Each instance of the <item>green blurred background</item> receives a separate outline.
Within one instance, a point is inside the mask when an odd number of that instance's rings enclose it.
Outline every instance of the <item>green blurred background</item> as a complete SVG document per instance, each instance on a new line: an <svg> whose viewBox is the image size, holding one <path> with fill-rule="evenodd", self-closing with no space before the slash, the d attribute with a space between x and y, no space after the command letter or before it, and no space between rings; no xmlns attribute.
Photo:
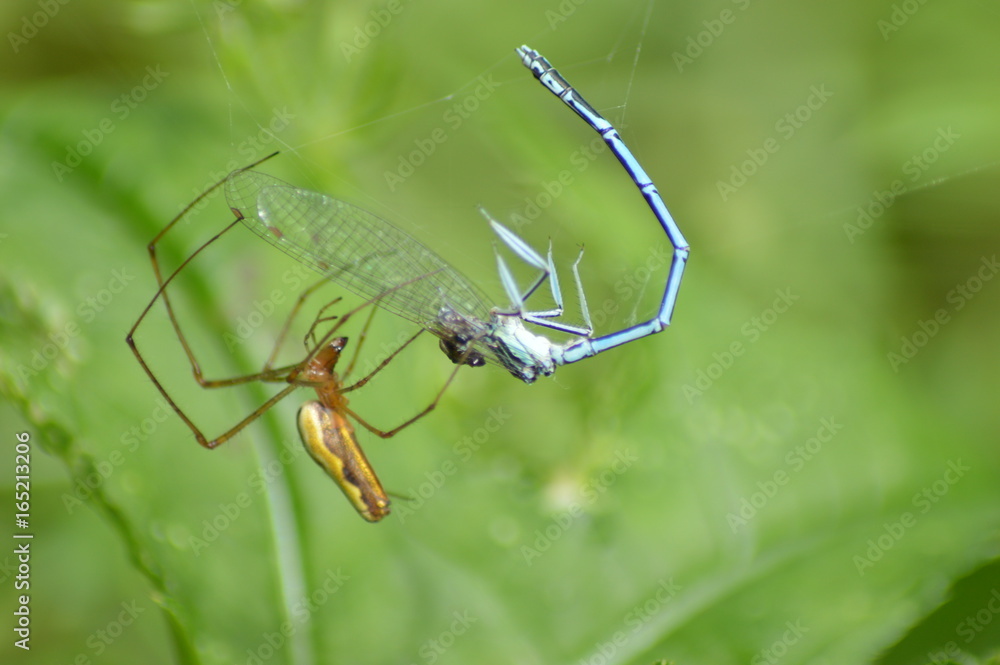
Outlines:
<svg viewBox="0 0 1000 665"><path fill-rule="evenodd" d="M999 643L997 355L1000 285L994 278L1000 233L1000 11L992 3L597 2L529 3L69 2L3 3L0 266L0 376L4 497L12 496L15 432L32 435L31 652L16 649L8 626L0 650L4 662L59 663L678 663L919 663L951 657L986 659ZM502 302L488 230L475 205L509 221L537 248L552 238L565 285L579 244L587 246L582 271L599 331L609 332L655 311L665 276L665 238L618 164L608 153L587 156L593 133L524 71L512 50L524 42L538 49L617 126L656 182L693 249L671 330L570 367L527 387L496 368L462 370L435 413L388 442L358 433L385 485L400 494L393 516L375 526L363 522L298 446L293 421L299 394L220 449L207 453L163 404L123 341L155 289L145 244L207 184L274 149L285 151L261 169L370 209L423 240ZM238 228L187 270L174 293L208 376L230 376L259 368L300 285L294 262ZM269 394L261 387L206 392L196 386L161 306L155 308L137 339L172 394L212 437L249 412ZM351 400L356 410L377 425L391 427L426 405L452 368L425 338ZM171 266L232 219L219 195L163 242L163 259ZM385 314L376 318L360 363L370 362L411 329ZM445 138L401 184L385 178L436 132ZM13 627L13 543L3 556L3 617Z"/></svg>

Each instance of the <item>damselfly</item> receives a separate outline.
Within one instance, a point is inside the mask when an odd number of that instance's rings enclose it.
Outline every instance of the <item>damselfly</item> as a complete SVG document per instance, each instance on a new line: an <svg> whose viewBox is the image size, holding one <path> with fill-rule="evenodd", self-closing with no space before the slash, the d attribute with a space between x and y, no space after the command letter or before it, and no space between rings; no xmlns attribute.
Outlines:
<svg viewBox="0 0 1000 665"><path fill-rule="evenodd" d="M519 258L541 272L523 293L502 257L496 253L500 278L511 305L506 309L489 306L489 299L470 281L427 247L372 213L326 195L291 185L249 167L231 173L225 183L226 199L237 218L258 235L312 269L365 298L381 297L379 306L413 322L438 337L442 349L454 363L480 367L488 359L527 383L553 373L557 366L572 363L665 329L670 324L689 248L654 185L612 125L586 102L540 54L524 45L517 50L523 64L549 89L598 132L632 178L675 249L658 313L652 320L595 338L578 268L582 253L572 267L585 325L579 326L554 320L563 315L563 300L550 247L546 258L480 208L496 234ZM542 311L528 311L526 301L548 280L556 307ZM525 322L565 333L577 338L561 345L526 328Z"/></svg>
<svg viewBox="0 0 1000 665"><path fill-rule="evenodd" d="M531 313L524 310L524 301L533 291L533 287L520 296L517 286L501 258L497 255L501 279L519 318L525 321L576 335L580 338L563 345L551 345L547 352L554 366L568 364L599 354L604 351L662 331L670 325L683 273L691 249L668 210L656 187L622 139L616 129L565 80L538 51L523 45L516 50L523 63L542 84L574 111L593 129L597 131L632 179L666 234L674 250L665 288L657 316L647 321L596 338L591 336L593 331L577 270L579 259L573 267L586 325L583 329L546 321L554 312ZM547 267L543 267L541 257L506 229L511 238L501 235L505 242L522 260L543 270L542 280L550 272L554 294L559 289L550 255ZM540 357L545 355L544 345L540 345ZM539 357L537 364L544 365L544 358ZM496 231L499 225L491 221ZM555 300L561 304L561 297Z"/></svg>

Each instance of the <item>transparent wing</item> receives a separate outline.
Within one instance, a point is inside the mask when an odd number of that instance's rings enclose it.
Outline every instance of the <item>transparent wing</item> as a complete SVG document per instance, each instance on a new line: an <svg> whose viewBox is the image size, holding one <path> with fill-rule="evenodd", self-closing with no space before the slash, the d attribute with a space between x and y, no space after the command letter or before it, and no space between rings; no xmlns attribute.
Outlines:
<svg viewBox="0 0 1000 665"><path fill-rule="evenodd" d="M244 224L261 237L307 266L363 298L369 299L381 296L378 306L415 323L440 336L450 334L439 323L439 312L445 306L468 317L485 320L489 317L489 307L483 294L442 258L410 236L370 212L320 193L295 187L271 176L253 170L232 173L225 185L226 196L231 208L242 216Z"/></svg>

